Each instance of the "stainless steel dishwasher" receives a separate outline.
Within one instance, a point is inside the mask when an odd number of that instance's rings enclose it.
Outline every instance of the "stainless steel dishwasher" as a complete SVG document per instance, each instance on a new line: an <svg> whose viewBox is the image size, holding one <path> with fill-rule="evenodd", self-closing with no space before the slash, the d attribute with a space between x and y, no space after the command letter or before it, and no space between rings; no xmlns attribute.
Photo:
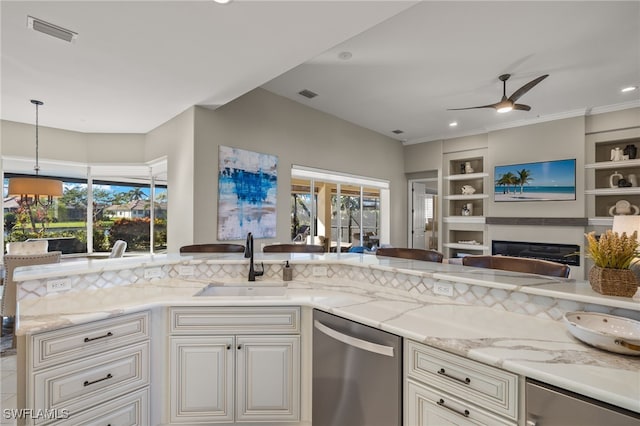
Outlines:
<svg viewBox="0 0 640 426"><path fill-rule="evenodd" d="M313 353L312 426L400 426L402 422L402 337L314 309Z"/></svg>
<svg viewBox="0 0 640 426"><path fill-rule="evenodd" d="M527 379L525 392L526 398L526 426L640 426L640 414L629 411L546 384Z"/></svg>

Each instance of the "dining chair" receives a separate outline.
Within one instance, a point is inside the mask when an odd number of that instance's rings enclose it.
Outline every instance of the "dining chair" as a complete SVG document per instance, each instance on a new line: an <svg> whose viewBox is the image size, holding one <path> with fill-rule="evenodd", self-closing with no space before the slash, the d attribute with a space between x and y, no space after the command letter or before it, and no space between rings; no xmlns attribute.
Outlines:
<svg viewBox="0 0 640 426"><path fill-rule="evenodd" d="M6 243L6 253L13 255L25 255L45 253L48 252L48 240L44 239L40 240L32 241L10 242Z"/></svg>
<svg viewBox="0 0 640 426"><path fill-rule="evenodd" d="M16 283L13 278L16 267L39 265L59 263L60 261L62 252L56 251L54 252L26 255L5 255L3 260L4 264L5 272L4 282L2 286L2 298L0 306L0 313L3 319L6 317L15 318L17 301L17 288ZM15 348L15 326L12 331L13 339L12 347Z"/></svg>
<svg viewBox="0 0 640 426"><path fill-rule="evenodd" d="M565 278L569 277L570 271L570 266L555 262L537 259L525 258L497 255L478 255L476 256L466 256L462 258L462 264L468 266L526 273Z"/></svg>
<svg viewBox="0 0 640 426"><path fill-rule="evenodd" d="M380 247L376 251L376 256L382 256L409 259L442 263L443 259L443 254L439 252L432 250L413 248Z"/></svg>
<svg viewBox="0 0 640 426"><path fill-rule="evenodd" d="M114 244L111 251L109 255L109 258L119 258L123 257L124 253L126 250L127 246L127 242L123 240L117 240Z"/></svg>
<svg viewBox="0 0 640 426"><path fill-rule="evenodd" d="M209 243L205 244L200 244L186 245L179 248L180 253L213 253L226 252L241 253L245 251L245 246L240 244L218 243Z"/></svg>
<svg viewBox="0 0 640 426"><path fill-rule="evenodd" d="M325 249L323 245L301 244L273 244L264 246L263 251L265 253L290 253L294 252L301 253L324 253Z"/></svg>

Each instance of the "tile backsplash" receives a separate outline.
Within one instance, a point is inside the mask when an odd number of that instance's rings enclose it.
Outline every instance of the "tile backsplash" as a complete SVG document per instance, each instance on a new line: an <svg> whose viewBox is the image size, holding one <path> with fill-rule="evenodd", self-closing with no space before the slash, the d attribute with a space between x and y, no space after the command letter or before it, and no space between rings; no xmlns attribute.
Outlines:
<svg viewBox="0 0 640 426"><path fill-rule="evenodd" d="M294 280L333 286L346 285L355 285L365 287L369 289L373 286L385 291L427 302L435 297L455 303L483 306L531 316L560 320L566 311L596 311L640 320L640 312L600 305L523 293L518 291L500 289L451 281L438 280L433 278L431 273L425 272L408 273L376 267L375 265L353 265L334 263L299 263L292 264ZM212 261L190 260L143 267L123 268L119 270L108 270L66 275L71 281L71 289L63 290L69 292L129 285L157 280L197 280L205 283L218 281L225 282L233 281L238 282L246 281L248 273L248 265L244 263L226 263ZM19 284L17 298L21 300L38 297L45 297L47 293L47 281L54 278L27 280ZM282 281L283 263L266 263L264 267L264 274L256 281ZM438 283L450 289L452 296L443 296L435 293L434 288Z"/></svg>

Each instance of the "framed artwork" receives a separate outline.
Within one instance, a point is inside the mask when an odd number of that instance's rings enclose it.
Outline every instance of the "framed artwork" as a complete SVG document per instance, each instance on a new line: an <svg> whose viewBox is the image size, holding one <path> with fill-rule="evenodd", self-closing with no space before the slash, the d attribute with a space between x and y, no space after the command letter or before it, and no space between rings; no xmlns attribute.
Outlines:
<svg viewBox="0 0 640 426"><path fill-rule="evenodd" d="M564 201L576 199L576 159L559 160L496 166L494 176L495 181L494 198L495 202L550 201Z"/></svg>
<svg viewBox="0 0 640 426"><path fill-rule="evenodd" d="M277 165L277 156L259 153L225 146L219 146L218 198L218 240L243 240L249 231L256 238L275 238L276 234Z"/></svg>

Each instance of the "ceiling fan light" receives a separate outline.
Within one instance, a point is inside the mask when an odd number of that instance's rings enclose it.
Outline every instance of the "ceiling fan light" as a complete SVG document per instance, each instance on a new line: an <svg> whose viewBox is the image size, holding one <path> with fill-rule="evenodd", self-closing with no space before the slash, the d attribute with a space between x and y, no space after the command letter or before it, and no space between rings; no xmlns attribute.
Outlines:
<svg viewBox="0 0 640 426"><path fill-rule="evenodd" d="M494 107L496 109L498 113L504 113L512 111L514 107L514 103L511 100L502 98L504 99Z"/></svg>

